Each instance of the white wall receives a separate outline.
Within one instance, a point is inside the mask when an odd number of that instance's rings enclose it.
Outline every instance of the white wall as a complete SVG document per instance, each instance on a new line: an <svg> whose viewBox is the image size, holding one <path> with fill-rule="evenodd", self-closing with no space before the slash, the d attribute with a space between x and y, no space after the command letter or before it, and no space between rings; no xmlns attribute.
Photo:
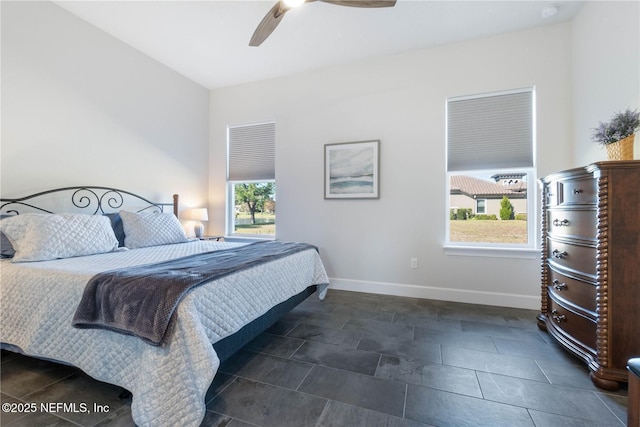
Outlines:
<svg viewBox="0 0 640 427"><path fill-rule="evenodd" d="M524 259L446 256L442 247L445 237L446 212L445 157L445 97L533 86L537 87L539 171L544 174L571 166L571 24L565 24L354 63L289 77L211 91L211 180L210 205L215 233L224 230L225 125L268 120L276 120L277 234L278 239L307 241L318 246L334 286L353 289L462 301L536 308L539 304L540 256ZM325 143L367 140L381 139L381 196L379 200L323 200L323 149ZM411 256L419 259L418 270L408 268Z"/></svg>
<svg viewBox="0 0 640 427"><path fill-rule="evenodd" d="M126 189L155 200L171 202L171 194L178 193L182 196L183 206L205 204L208 190L208 90L198 85L49 2L10 2L2 1L2 99L1 192L4 197L13 197L60 186L77 185L102 185Z"/></svg>
<svg viewBox="0 0 640 427"><path fill-rule="evenodd" d="M590 140L593 129L600 123L608 121L615 112L630 109L640 109L640 1L587 1L573 23L572 45L573 61L573 92L575 147L573 156L577 165L582 165L597 161L607 160L606 151ZM636 136L634 147L634 159L640 159L640 136Z"/></svg>

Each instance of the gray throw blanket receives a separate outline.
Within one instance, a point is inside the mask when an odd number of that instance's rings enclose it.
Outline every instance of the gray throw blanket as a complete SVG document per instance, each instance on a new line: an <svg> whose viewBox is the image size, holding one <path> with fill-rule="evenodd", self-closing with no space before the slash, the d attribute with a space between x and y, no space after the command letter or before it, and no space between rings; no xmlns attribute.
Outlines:
<svg viewBox="0 0 640 427"><path fill-rule="evenodd" d="M101 328L136 336L153 345L164 345L169 335L176 307L188 291L208 281L228 275L237 271L271 261L291 254L309 249L318 249L313 246L305 243L270 241L257 242L236 248L203 253L158 263L100 273L90 279L84 291L83 296L72 321L73 326L79 328Z"/></svg>

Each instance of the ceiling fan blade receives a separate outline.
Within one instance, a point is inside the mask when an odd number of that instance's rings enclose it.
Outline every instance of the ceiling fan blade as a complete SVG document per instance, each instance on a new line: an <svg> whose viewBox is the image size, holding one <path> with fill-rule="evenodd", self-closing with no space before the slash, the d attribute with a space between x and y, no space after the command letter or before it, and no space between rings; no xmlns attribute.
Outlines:
<svg viewBox="0 0 640 427"><path fill-rule="evenodd" d="M249 43L249 46L258 46L273 32L280 22L286 11L290 10L279 0L264 17L257 27Z"/></svg>
<svg viewBox="0 0 640 427"><path fill-rule="evenodd" d="M320 1L336 5L353 7L370 8L394 7L396 3L396 0L320 0Z"/></svg>

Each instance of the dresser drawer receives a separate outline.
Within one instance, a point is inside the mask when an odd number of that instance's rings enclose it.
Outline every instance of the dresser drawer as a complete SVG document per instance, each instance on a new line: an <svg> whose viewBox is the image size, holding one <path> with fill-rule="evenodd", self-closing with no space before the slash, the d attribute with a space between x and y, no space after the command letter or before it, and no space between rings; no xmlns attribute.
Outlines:
<svg viewBox="0 0 640 427"><path fill-rule="evenodd" d="M595 317L596 305L596 287L594 284L568 277L549 268L549 278L548 291L556 300L563 299L571 304L581 308L584 311Z"/></svg>
<svg viewBox="0 0 640 427"><path fill-rule="evenodd" d="M578 341L582 344L590 349L595 353L596 345L596 331L597 327L596 322L572 311L564 307L554 300L551 294L551 307L550 311L547 315L554 325L572 337L574 341Z"/></svg>
<svg viewBox="0 0 640 427"><path fill-rule="evenodd" d="M543 204L546 206L556 206L560 204L561 198L559 192L560 187L558 181L553 181L545 185L543 195Z"/></svg>
<svg viewBox="0 0 640 427"><path fill-rule="evenodd" d="M569 236L587 239L595 240L597 236L597 214L595 210L570 210L554 209L547 211L547 229L549 233L560 236Z"/></svg>
<svg viewBox="0 0 640 427"><path fill-rule="evenodd" d="M596 247L591 247L559 242L548 237L548 243L547 256L550 262L563 268L569 269L586 275L595 278L596 274Z"/></svg>
<svg viewBox="0 0 640 427"><path fill-rule="evenodd" d="M591 204L595 205L597 201L597 183L595 179L591 177L581 178L571 179L559 182L558 187L559 198L558 203L560 205L574 205Z"/></svg>

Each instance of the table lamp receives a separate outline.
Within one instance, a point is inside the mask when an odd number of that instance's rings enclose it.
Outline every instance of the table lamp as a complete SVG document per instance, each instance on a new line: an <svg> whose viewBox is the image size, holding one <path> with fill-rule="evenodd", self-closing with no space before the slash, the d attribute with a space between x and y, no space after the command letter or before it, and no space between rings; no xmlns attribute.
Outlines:
<svg viewBox="0 0 640 427"><path fill-rule="evenodd" d="M190 210L188 217L190 220L197 221L194 225L194 230L195 236L199 238L203 236L204 226L201 221L208 221L208 213L206 208L195 208Z"/></svg>

